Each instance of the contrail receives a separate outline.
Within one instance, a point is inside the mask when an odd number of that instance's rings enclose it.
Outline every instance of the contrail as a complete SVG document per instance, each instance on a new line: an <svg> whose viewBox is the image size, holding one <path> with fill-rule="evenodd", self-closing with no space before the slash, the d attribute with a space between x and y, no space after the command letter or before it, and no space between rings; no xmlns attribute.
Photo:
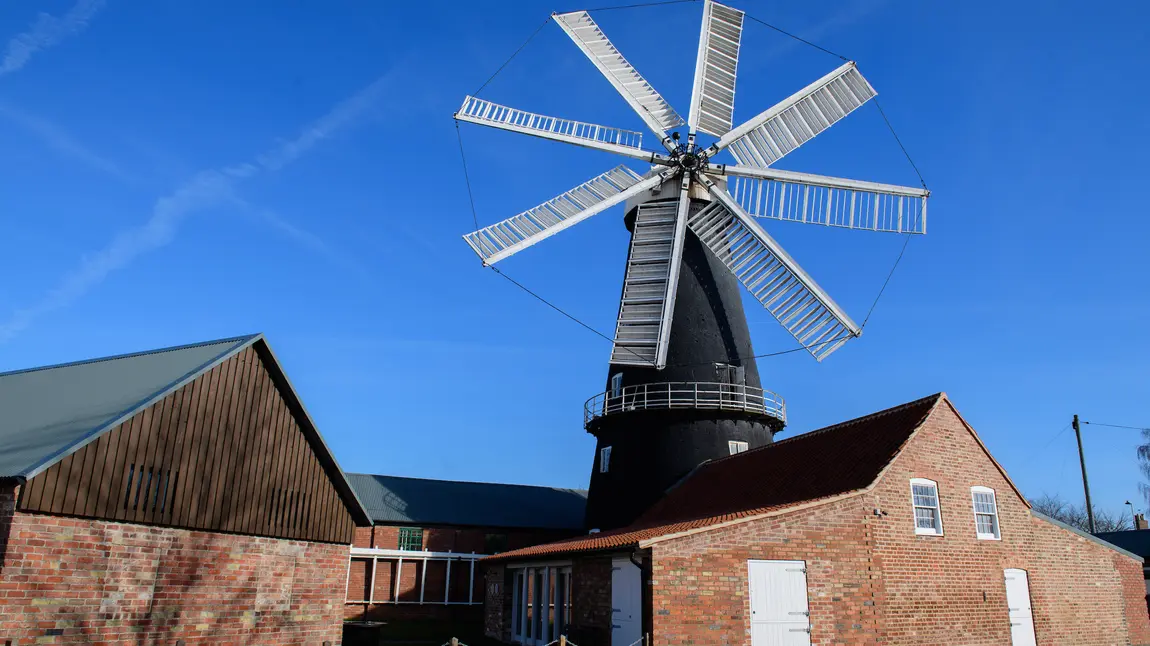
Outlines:
<svg viewBox="0 0 1150 646"><path fill-rule="evenodd" d="M105 0L79 0L63 17L57 18L42 12L29 30L14 37L8 42L3 60L0 63L0 77L23 68L35 53L48 48L73 35L80 33L86 29L90 21L103 7Z"/></svg>
<svg viewBox="0 0 1150 646"><path fill-rule="evenodd" d="M193 213L228 204L247 205L235 195L235 189L243 182L262 173L276 172L299 159L321 142L361 121L368 112L376 108L385 88L390 86L394 72L389 72L336 106L325 115L303 129L299 135L272 148L248 163L200 172L169 195L159 199L153 207L151 216L143 225L122 231L104 248L82 258L78 267L64 277L59 284L33 305L17 310L8 321L0 324L0 344L9 341L44 315L68 306L99 284L111 273L127 265L140 255L168 244L174 237L181 222Z"/></svg>

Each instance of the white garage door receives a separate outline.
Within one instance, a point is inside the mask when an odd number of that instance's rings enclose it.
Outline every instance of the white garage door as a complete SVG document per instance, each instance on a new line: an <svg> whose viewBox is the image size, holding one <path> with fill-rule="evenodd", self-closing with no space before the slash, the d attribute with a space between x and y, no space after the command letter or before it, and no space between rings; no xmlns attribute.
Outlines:
<svg viewBox="0 0 1150 646"><path fill-rule="evenodd" d="M807 646L811 645L809 612L807 600L806 567L804 561L765 561L751 560L749 564L748 576L750 597L752 646Z"/></svg>
<svg viewBox="0 0 1150 646"><path fill-rule="evenodd" d="M1035 646L1036 644L1027 571L1020 569L1006 569L1004 573L1006 594L1012 641L1013 646Z"/></svg>

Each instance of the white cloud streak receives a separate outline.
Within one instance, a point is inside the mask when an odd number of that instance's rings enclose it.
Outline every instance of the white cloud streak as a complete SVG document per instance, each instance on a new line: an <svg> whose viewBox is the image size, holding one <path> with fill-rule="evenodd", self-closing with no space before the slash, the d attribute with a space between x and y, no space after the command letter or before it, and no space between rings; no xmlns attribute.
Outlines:
<svg viewBox="0 0 1150 646"><path fill-rule="evenodd" d="M99 284L113 272L126 266L141 255L170 243L174 238L181 222L189 216L205 210L230 204L244 206L245 202L236 196L235 189L244 181L261 174L277 171L298 160L320 143L353 126L378 107L380 97L393 80L390 73L380 77L303 130L297 137L283 142L257 157L254 162L200 172L169 195L159 199L153 207L151 216L143 225L120 232L105 248L82 258L78 267L64 277L59 284L33 305L18 310L6 321L0 324L0 344L9 341L45 315L68 306ZM303 231L294 229L297 236L308 236Z"/></svg>
<svg viewBox="0 0 1150 646"><path fill-rule="evenodd" d="M7 103L0 102L0 118L7 120L40 139L43 143L65 157L76 161L128 183L135 180L113 162L95 153L76 140L60 127L49 121L18 109Z"/></svg>
<svg viewBox="0 0 1150 646"><path fill-rule="evenodd" d="M73 35L80 33L86 29L90 21L104 6L104 0L78 0L72 8L61 17L57 18L45 13L40 13L30 29L14 37L8 42L3 60L0 63L0 76L14 72L24 67L36 52L46 49Z"/></svg>

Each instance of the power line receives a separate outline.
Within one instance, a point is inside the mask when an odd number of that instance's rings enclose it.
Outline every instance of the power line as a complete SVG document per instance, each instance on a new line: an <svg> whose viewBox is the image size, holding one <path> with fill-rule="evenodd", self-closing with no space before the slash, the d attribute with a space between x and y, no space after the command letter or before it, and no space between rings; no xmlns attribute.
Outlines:
<svg viewBox="0 0 1150 646"><path fill-rule="evenodd" d="M1114 428L1143 431L1150 432L1150 427L1140 427L1120 425L1092 422L1086 421L1082 421L1082 424L1087 424L1097 426L1109 427Z"/></svg>
<svg viewBox="0 0 1150 646"><path fill-rule="evenodd" d="M1041 450L1040 452L1044 452L1063 434L1072 426L1072 423L1067 423L1067 425L1062 428Z"/></svg>

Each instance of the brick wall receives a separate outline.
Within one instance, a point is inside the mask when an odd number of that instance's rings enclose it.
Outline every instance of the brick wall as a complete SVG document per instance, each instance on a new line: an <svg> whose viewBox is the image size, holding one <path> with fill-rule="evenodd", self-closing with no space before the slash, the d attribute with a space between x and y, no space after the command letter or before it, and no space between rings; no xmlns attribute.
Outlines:
<svg viewBox="0 0 1150 646"><path fill-rule="evenodd" d="M655 644L750 644L749 597L747 586L748 559L802 560L806 562L809 606L812 619L812 644L877 644L878 627L875 604L882 592L875 582L869 542L868 501L854 498L791 514L731 526L652 545L652 632Z"/></svg>
<svg viewBox="0 0 1150 646"><path fill-rule="evenodd" d="M612 615L611 588L612 558L608 556L582 556L572 560L572 620L569 632L572 641L580 645L610 644Z"/></svg>
<svg viewBox="0 0 1150 646"><path fill-rule="evenodd" d="M380 560L376 567L374 596L368 596L371 579L371 560L353 558L350 566L344 615L345 619L417 622L422 621L443 621L454 625L473 626L478 633L484 626L483 612L480 606L439 604L445 597L446 563L442 561L429 561L425 579L420 561L405 561L399 587L399 601L420 601L421 585L425 603L421 605L394 604L396 560ZM423 548L428 551L472 553L485 553L487 534L503 534L507 536L508 549L530 546L570 536L572 532L545 530L510 530L495 528L428 527L423 529ZM357 528L353 546L367 548L397 549L400 528L408 525L379 525ZM449 598L453 603L467 601L470 577L467 564L453 563ZM479 603L484 599L485 569L477 563L472 598ZM370 598L375 604L362 603Z"/></svg>
<svg viewBox="0 0 1150 646"><path fill-rule="evenodd" d="M1038 644L1074 646L1150 643L1150 632L1140 562L1034 516L957 416L944 402L890 467L872 491L835 502L653 544L651 622L655 644L750 644L747 559L789 559L806 561L813 644L998 644L1010 644L1003 569L1017 567L1028 571ZM915 536L909 481L914 476L938 482L944 535ZM978 485L995 489L1001 529L1001 541L976 539L970 487ZM875 507L886 513L875 517Z"/></svg>
<svg viewBox="0 0 1150 646"><path fill-rule="evenodd" d="M12 639L14 644L112 644L171 643L177 638L193 643L273 644L339 642L341 638L341 605L349 546L225 534L14 512L15 488L0 489L0 530L8 537L0 562L0 641Z"/></svg>
<svg viewBox="0 0 1150 646"><path fill-rule="evenodd" d="M876 556L885 588L884 621L887 636L910 643L958 642L969 645L1010 643L1003 570L1016 567L1028 571L1037 641L1042 644L1075 646L1128 643L1129 621L1145 634L1148 624L1145 607L1128 621L1128 603L1115 557L1140 571L1140 563L1034 516L956 414L944 401L889 469L874 491L880 507L889 514L875 524ZM913 476L937 481L944 536L915 536L909 481ZM995 489L1002 540L977 540L970 488L981 485Z"/></svg>
<svg viewBox="0 0 1150 646"><path fill-rule="evenodd" d="M485 578L484 613L484 635L506 642L511 642L511 624L512 581L509 573L503 565L496 564L487 567Z"/></svg>

